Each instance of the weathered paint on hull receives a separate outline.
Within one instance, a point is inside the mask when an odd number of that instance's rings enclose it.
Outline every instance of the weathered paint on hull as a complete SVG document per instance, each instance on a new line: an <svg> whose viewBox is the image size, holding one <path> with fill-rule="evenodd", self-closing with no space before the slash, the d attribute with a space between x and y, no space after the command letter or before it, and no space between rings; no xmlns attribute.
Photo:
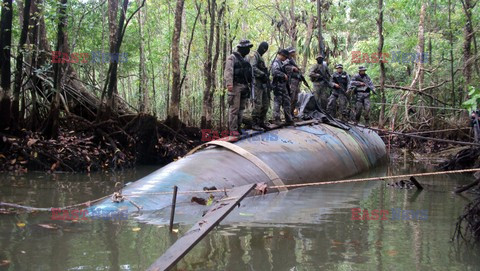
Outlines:
<svg viewBox="0 0 480 271"><path fill-rule="evenodd" d="M371 130L354 127L347 131L324 124L319 124L311 126L291 127L271 131L238 141L235 144L255 155L269 166L278 174L285 184L289 184L327 181L349 177L366 170L374 166L386 157L385 145L379 136ZM209 147L171 163L143 178L129 185L122 190L124 194L145 210L157 210L171 206L171 195L155 195L150 193L170 192L175 184L179 187L179 192L184 191L201 190L205 187L214 186L218 189L229 188L246 184L264 182L273 185L264 172L248 160L229 150L217 147ZM127 201L120 203L114 203L107 199L90 208L109 212L121 210L136 211L136 207ZM179 194L177 202L181 204L190 203L191 196L205 197L204 192L197 195L186 194Z"/></svg>

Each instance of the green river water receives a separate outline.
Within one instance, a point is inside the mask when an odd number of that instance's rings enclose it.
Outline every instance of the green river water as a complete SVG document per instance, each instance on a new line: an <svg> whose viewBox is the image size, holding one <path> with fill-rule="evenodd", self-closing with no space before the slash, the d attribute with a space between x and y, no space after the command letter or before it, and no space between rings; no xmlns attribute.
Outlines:
<svg viewBox="0 0 480 271"><path fill-rule="evenodd" d="M462 213L464 207L473 196L459 196L451 193L454 187L472 181L472 174L417 178L427 188L421 192L413 190L398 190L387 187L384 182L370 182L335 185L297 189L284 193L246 199L226 220L195 247L177 266L177 270L480 270L480 249L451 241L457 217ZM12 215L0 215L0 270L145 270L172 244L195 223L197 217L190 216L180 208L177 215L176 233L169 233L168 226L156 222L165 218L166 213L145 215L138 219L131 218L122 221L90 220L77 222L67 221L53 221L50 213L43 213ZM125 182L134 181L156 169L149 167L141 167L121 173L61 174L31 173L20 175L1 173L0 178L0 201L40 207L63 206L98 198L111 193L115 182ZM387 166L368 172L369 176L389 175L430 171L434 169L417 165L392 163ZM352 220L352 208L386 210L390 211L385 220ZM427 214L420 219L394 220L391 213L393 208ZM59 229L46 229L45 225L53 224Z"/></svg>

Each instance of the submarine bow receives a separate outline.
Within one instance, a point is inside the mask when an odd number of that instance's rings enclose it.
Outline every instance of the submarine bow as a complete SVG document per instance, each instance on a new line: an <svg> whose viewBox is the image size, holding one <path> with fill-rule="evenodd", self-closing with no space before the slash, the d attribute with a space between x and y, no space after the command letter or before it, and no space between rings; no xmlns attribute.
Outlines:
<svg viewBox="0 0 480 271"><path fill-rule="evenodd" d="M334 127L327 124L318 124L309 126L289 127L270 131L250 136L233 143L219 144L224 146L208 146L169 164L131 184L127 185L122 192L130 199L119 203L106 199L91 207L90 211L114 212L119 211L137 211L138 206L147 211L161 210L166 207L170 207L172 195L164 192L171 192L174 185L178 186L179 195L177 200L177 204L190 204L192 196L205 197L205 193L191 194L182 194L182 191L196 191L201 190L205 187L214 187L221 190L248 184L266 182L268 186L286 184L293 184L335 180L349 177L371 168L386 158L386 151L385 144L376 133L368 129L353 126L346 130ZM228 148L229 144L233 144L234 148ZM268 192L279 191L272 189ZM272 174L277 177L272 179Z"/></svg>

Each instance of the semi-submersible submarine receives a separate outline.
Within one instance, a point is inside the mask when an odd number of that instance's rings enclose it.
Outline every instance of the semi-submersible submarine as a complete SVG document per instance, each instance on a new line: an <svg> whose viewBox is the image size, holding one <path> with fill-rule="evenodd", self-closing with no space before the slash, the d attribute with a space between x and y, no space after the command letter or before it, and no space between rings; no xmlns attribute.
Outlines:
<svg viewBox="0 0 480 271"><path fill-rule="evenodd" d="M326 123L308 122L306 125L290 126L261 133L255 133L235 141L218 140L209 142L185 156L124 187L122 193L127 200L114 201L108 198L90 207L88 212L106 213L148 211L162 210L171 206L173 185L178 187L177 204L192 204L193 197L205 198L209 195L205 193L181 193L187 191L201 191L208 187L215 187L218 191L255 183L265 183L269 186L277 186L267 192L282 192L288 189L285 185L336 180L349 177L367 170L386 159L386 149L384 143L377 133L369 129L347 124L340 126Z"/></svg>

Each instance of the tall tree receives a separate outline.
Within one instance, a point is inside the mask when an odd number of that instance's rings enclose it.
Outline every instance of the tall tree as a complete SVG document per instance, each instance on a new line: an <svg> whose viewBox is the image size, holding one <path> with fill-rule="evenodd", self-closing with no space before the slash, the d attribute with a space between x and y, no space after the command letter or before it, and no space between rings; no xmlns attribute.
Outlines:
<svg viewBox="0 0 480 271"><path fill-rule="evenodd" d="M117 38L118 20L118 7L119 3L118 0L108 0L108 16L109 38L109 51L112 55L115 51L115 46ZM113 93L118 93L117 86L117 81L113 82L112 83Z"/></svg>
<svg viewBox="0 0 480 271"><path fill-rule="evenodd" d="M32 0L25 0L24 4L23 17L22 27L19 44L19 48L18 53L16 59L15 76L14 87L14 97L12 107L12 114L13 118L12 123L14 125L18 125L19 119L19 99L21 88L23 72L23 62L25 45L27 40L30 18L30 11L32 7ZM35 24L35 30L38 30L37 24ZM33 93L33 100L36 96ZM36 103L33 105L35 110ZM34 0L34 5L36 4Z"/></svg>
<svg viewBox="0 0 480 271"><path fill-rule="evenodd" d="M455 80L454 61L453 52L454 48L453 41L453 32L451 20L452 9L452 5L451 0L448 0L448 22L449 34L450 54L450 70L451 90L451 96L453 105L455 106L456 102L455 84Z"/></svg>
<svg viewBox="0 0 480 271"><path fill-rule="evenodd" d="M64 69L62 61L53 63L54 77L53 84L54 82L55 95L51 103L49 115L44 126L43 133L47 138L55 138L58 136L59 122L59 113L60 93L62 92L63 84L63 77ZM58 11L59 19L57 37L56 52L65 52L65 42L67 38L66 34L67 22L67 16L66 12L67 8L67 0L59 0L59 4Z"/></svg>
<svg viewBox="0 0 480 271"><path fill-rule="evenodd" d="M383 27L383 0L378 0L378 16L377 23L379 39L378 43L378 47L377 54L378 52L378 57L382 59L380 62L380 87L381 99L382 103L380 112L379 121L379 127L383 127L385 122L385 105L386 101L385 94L385 65L383 61L383 48L384 44Z"/></svg>
<svg viewBox="0 0 480 271"><path fill-rule="evenodd" d="M108 119L111 117L112 113L116 109L115 104L115 91L117 83L118 61L110 61L109 66L108 80L107 91L107 98L105 114L102 118ZM118 56L120 49L123 37L123 33L125 21L129 0L123 0L122 8L119 21L118 26L116 30L116 38L113 52L110 53Z"/></svg>
<svg viewBox="0 0 480 271"><path fill-rule="evenodd" d="M473 29L472 12L473 7L477 2L474 4L472 0L461 0L464 12L466 19L466 23L464 29L463 57L463 76L465 80L464 91L464 95L459 98L467 98L468 92L468 87L470 86L472 79L472 67L474 62L472 54L472 42L474 38L475 33Z"/></svg>
<svg viewBox="0 0 480 271"><path fill-rule="evenodd" d="M144 48L145 39L144 34L144 21L145 13L140 9L138 13L139 35L140 36L139 49L140 60L139 67L139 94L138 92L139 100L139 111L145 113L149 111L148 92L148 88L147 90L148 85L147 83L148 79L146 71L146 64ZM138 5L141 5L141 0L137 0Z"/></svg>
<svg viewBox="0 0 480 271"><path fill-rule="evenodd" d="M317 36L319 52L325 54L325 46L322 33L322 0L317 0Z"/></svg>
<svg viewBox="0 0 480 271"><path fill-rule="evenodd" d="M10 121L11 100L10 96L11 80L11 65L10 56L11 52L12 30L13 9L12 4L12 0L3 0L1 12L0 31L0 101L0 129L4 129L9 125Z"/></svg>
<svg viewBox="0 0 480 271"><path fill-rule="evenodd" d="M314 14L311 14L307 24L307 30L305 42L304 47L304 54L302 62L302 70L305 71L306 69L307 64L309 56L310 51L310 44L312 39L315 21L315 17Z"/></svg>
<svg viewBox="0 0 480 271"><path fill-rule="evenodd" d="M410 85L410 89L417 89L420 93L423 87L424 75L424 69L423 60L425 49L425 39L424 35L425 29L426 4L424 1L421 6L419 19L418 32L418 40L417 45L416 52L419 57L415 63L415 70L413 79ZM415 96L413 91L406 93L405 106L405 118L408 124L410 123L409 116L410 109L410 105L413 101Z"/></svg>
<svg viewBox="0 0 480 271"><path fill-rule="evenodd" d="M214 37L215 30L216 12L216 0L207 0L207 13L210 19L209 24L208 38L205 40L205 44L206 58L204 62L204 66L205 88L203 94L203 101L201 123L201 128L211 128L213 97L212 84L214 79L213 74L213 69L214 69L212 61L213 61L212 57ZM204 18L203 22L206 30L207 27L207 18Z"/></svg>
<svg viewBox="0 0 480 271"><path fill-rule="evenodd" d="M174 28L172 40L172 76L171 99L169 109L168 116L173 126L177 127L179 123L180 99L181 95L180 78L180 56L179 51L180 39L182 28L182 15L184 7L184 0L177 0L176 4L174 24Z"/></svg>

